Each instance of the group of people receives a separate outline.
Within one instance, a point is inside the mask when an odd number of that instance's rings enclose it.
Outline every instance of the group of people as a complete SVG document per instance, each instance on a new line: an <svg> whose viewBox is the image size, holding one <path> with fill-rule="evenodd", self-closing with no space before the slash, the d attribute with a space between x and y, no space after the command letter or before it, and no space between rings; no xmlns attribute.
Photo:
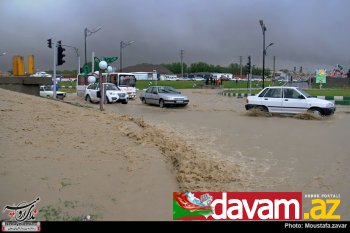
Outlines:
<svg viewBox="0 0 350 233"><path fill-rule="evenodd" d="M216 79L217 78L213 78L212 76L208 78L206 78L205 84L208 85L209 85L209 83L210 81L210 85L214 86L212 85L218 86L222 85L222 81L223 81L221 77Z"/></svg>

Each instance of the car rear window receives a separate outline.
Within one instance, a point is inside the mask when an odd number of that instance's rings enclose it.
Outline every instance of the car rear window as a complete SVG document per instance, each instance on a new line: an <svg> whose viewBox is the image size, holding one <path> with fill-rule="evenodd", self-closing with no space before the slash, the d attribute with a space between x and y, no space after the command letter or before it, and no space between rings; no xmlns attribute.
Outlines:
<svg viewBox="0 0 350 233"><path fill-rule="evenodd" d="M269 89L264 96L264 97L275 98L281 98L282 96L281 88L273 88Z"/></svg>

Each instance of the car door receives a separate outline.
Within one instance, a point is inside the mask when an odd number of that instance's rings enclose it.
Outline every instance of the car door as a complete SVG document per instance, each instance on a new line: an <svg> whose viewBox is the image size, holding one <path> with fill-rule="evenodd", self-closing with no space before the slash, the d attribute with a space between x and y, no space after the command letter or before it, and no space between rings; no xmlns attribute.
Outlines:
<svg viewBox="0 0 350 233"><path fill-rule="evenodd" d="M91 99L94 101L99 101L99 98L97 97L97 93L99 89L97 84L93 84L95 85L91 86L90 92L91 96Z"/></svg>
<svg viewBox="0 0 350 233"><path fill-rule="evenodd" d="M281 112L282 100L282 88L278 87L279 88L269 88L269 89L265 94L261 101L261 104L269 108L269 112Z"/></svg>
<svg viewBox="0 0 350 233"><path fill-rule="evenodd" d="M40 89L40 96L45 97L47 96L45 91L45 87L43 86L41 86Z"/></svg>
<svg viewBox="0 0 350 233"><path fill-rule="evenodd" d="M152 95L153 87L149 87L145 92L144 95L144 99L145 97L146 102L151 104L152 102Z"/></svg>
<svg viewBox="0 0 350 233"><path fill-rule="evenodd" d="M152 103L155 104L159 104L159 96L158 91L159 87L153 87L153 89L151 95Z"/></svg>
<svg viewBox="0 0 350 233"><path fill-rule="evenodd" d="M283 88L283 92L282 111L285 113L301 113L307 111L308 107L306 99L299 91L293 88L289 88L285 87Z"/></svg>

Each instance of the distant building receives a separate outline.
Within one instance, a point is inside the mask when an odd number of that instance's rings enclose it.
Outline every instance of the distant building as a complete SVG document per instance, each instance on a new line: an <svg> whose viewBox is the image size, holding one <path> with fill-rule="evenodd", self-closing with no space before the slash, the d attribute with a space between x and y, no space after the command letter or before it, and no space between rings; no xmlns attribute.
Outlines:
<svg viewBox="0 0 350 233"><path fill-rule="evenodd" d="M123 72L133 73L135 76L137 80L165 80L175 76L172 72L165 67L160 65L156 65L144 63L134 66L130 66L123 68Z"/></svg>

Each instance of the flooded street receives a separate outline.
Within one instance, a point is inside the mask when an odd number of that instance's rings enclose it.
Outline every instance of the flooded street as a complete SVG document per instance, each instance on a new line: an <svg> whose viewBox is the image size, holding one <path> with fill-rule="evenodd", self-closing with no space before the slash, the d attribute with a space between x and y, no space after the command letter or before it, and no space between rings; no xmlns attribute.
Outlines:
<svg viewBox="0 0 350 233"><path fill-rule="evenodd" d="M350 185L350 174L348 170L350 163L350 107L337 106L337 110L334 116L321 120L302 120L287 116L257 117L247 116L244 106L244 99L218 95L216 90L185 90L182 92L190 97L190 103L186 108L179 107L162 109L156 106L143 105L139 99L131 101L126 105L118 104L105 105L105 111L137 117L168 132L172 135L180 136L194 148L224 163L231 163L237 165L239 169L233 174L238 179L225 183L225 190L206 190L209 191L297 191L306 194L340 194L342 203L337 211L342 216L342 220L350 220L350 215L347 211L350 206ZM83 100L75 96L68 96L66 101L75 102L88 105L98 109L100 105L87 103ZM304 208L308 207L310 203L304 202Z"/></svg>

